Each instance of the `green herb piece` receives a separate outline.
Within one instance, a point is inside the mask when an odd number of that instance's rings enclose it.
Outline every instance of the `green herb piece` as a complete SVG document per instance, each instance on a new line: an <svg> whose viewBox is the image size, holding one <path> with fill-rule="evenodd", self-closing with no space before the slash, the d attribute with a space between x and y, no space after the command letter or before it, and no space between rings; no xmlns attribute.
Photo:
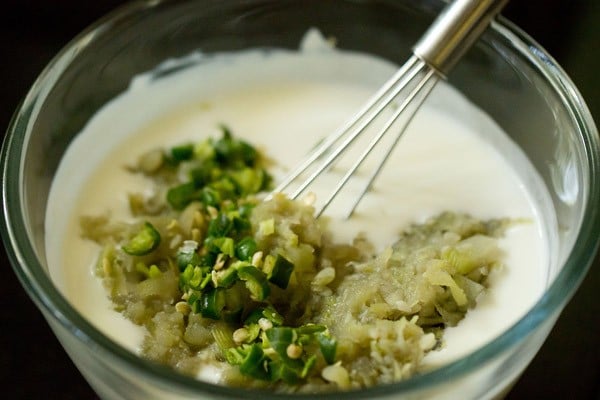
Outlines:
<svg viewBox="0 0 600 400"><path fill-rule="evenodd" d="M227 268L222 270L212 272L212 281L215 287L222 287L227 288L232 286L238 279L237 270L231 266Z"/></svg>
<svg viewBox="0 0 600 400"><path fill-rule="evenodd" d="M256 324L261 318L265 318L271 322L272 322L274 326L279 326L283 324L284 320L282 316L271 306L265 307L260 307L256 309L249 313L244 323L246 325Z"/></svg>
<svg viewBox="0 0 600 400"><path fill-rule="evenodd" d="M195 159L206 162L213 160L215 156L215 151L210 139L208 139L201 142L196 143L193 150Z"/></svg>
<svg viewBox="0 0 600 400"><path fill-rule="evenodd" d="M316 333L323 332L327 330L327 327L323 325L317 324L306 324L296 328L296 332L300 335L312 335Z"/></svg>
<svg viewBox="0 0 600 400"><path fill-rule="evenodd" d="M245 375L262 380L270 380L270 375L265 366L267 359L262 348L259 344L245 345L242 350L235 349L239 358L243 357L239 365L240 372ZM232 349L227 353L233 353Z"/></svg>
<svg viewBox="0 0 600 400"><path fill-rule="evenodd" d="M261 307L253 310L249 313L244 322L244 325L248 325L257 324L259 320L259 319L264 317L263 312L264 308Z"/></svg>
<svg viewBox="0 0 600 400"><path fill-rule="evenodd" d="M211 182L211 171L213 167L209 164L204 164L195 168L190 171L190 176L195 187L197 188L201 188Z"/></svg>
<svg viewBox="0 0 600 400"><path fill-rule="evenodd" d="M234 336L236 343L248 344L252 344L258 339L261 332L261 327L257 324L252 324L250 325L245 325L234 333L238 333L238 335Z"/></svg>
<svg viewBox="0 0 600 400"><path fill-rule="evenodd" d="M328 364L332 364L335 362L337 347L337 342L335 338L333 338L328 334L324 332L318 332L315 336L319 344L320 349L323 356L325 360Z"/></svg>
<svg viewBox="0 0 600 400"><path fill-rule="evenodd" d="M205 249L212 254L215 255L212 265L210 263L206 263L211 266L215 265L216 262L218 262L218 256L221 254L231 257L234 255L235 248L234 243L232 238L224 237L214 237L210 236L205 239L204 244Z"/></svg>
<svg viewBox="0 0 600 400"><path fill-rule="evenodd" d="M245 196L251 194L258 193L261 189L266 178L265 171L259 168L252 168L246 167L239 170L234 171L230 172L230 176L236 183L239 189L240 195Z"/></svg>
<svg viewBox="0 0 600 400"><path fill-rule="evenodd" d="M288 327L273 327L265 332L269 345L278 353L280 357L287 359L287 350L288 346L296 341L298 337L296 332L294 328Z"/></svg>
<svg viewBox="0 0 600 400"><path fill-rule="evenodd" d="M186 161L191 159L194 154L194 146L191 144L186 144L171 148L171 155L172 159L176 162Z"/></svg>
<svg viewBox="0 0 600 400"><path fill-rule="evenodd" d="M229 219L225 213L219 213L217 217L211 220L208 226L207 235L214 237L222 237L226 236L230 233L233 228L233 221Z"/></svg>
<svg viewBox="0 0 600 400"><path fill-rule="evenodd" d="M277 286L283 289L287 288L292 273L294 269L294 264L281 255L279 253L272 264L265 267L267 271L268 280Z"/></svg>
<svg viewBox="0 0 600 400"><path fill-rule="evenodd" d="M249 265L245 265L237 268L238 277L244 282L246 287L250 293L251 298L256 301L261 301L266 299L270 293L270 287L265 274L254 266Z"/></svg>
<svg viewBox="0 0 600 400"><path fill-rule="evenodd" d="M180 275L180 287L184 292L187 289L201 290L205 288L207 284L210 280L211 276L205 267L195 266L189 264ZM192 303L190 300L190 304Z"/></svg>
<svg viewBox="0 0 600 400"><path fill-rule="evenodd" d="M201 191L199 196L201 201L207 206L211 206L217 208L218 208L221 202L221 197L218 191L210 187L204 187Z"/></svg>
<svg viewBox="0 0 600 400"><path fill-rule="evenodd" d="M299 383L301 371L300 373L296 370L290 367L286 364L281 362L273 361L268 364L270 374L269 378L273 383L280 380L288 384L294 384ZM302 369L304 371L304 365Z"/></svg>
<svg viewBox="0 0 600 400"><path fill-rule="evenodd" d="M248 232L251 228L251 224L248 218L239 216L240 215L235 215L237 216L233 216L232 221L233 221L234 229L239 233Z"/></svg>
<svg viewBox="0 0 600 400"><path fill-rule="evenodd" d="M305 378L316 363L317 357L316 355L311 355L306 361L304 365L304 367L300 374L300 378Z"/></svg>
<svg viewBox="0 0 600 400"><path fill-rule="evenodd" d="M258 158L258 154L254 147L243 141L233 138L230 130L225 126L221 126L223 137L214 143L215 157L222 165L226 165L230 167L235 167L239 168L245 166L253 166Z"/></svg>
<svg viewBox="0 0 600 400"><path fill-rule="evenodd" d="M234 243L233 239L229 237L217 237L219 238L214 238L212 241L212 245L220 250L220 252L230 257L233 257L234 255L235 250Z"/></svg>
<svg viewBox="0 0 600 400"><path fill-rule="evenodd" d="M268 341L268 343L278 355L279 358L286 366L295 371L297 376L300 375L304 367L304 363L300 357L291 358L288 354L288 349L291 345L295 345L298 338L298 336L294 328L287 327L274 327L265 331L265 335Z"/></svg>
<svg viewBox="0 0 600 400"><path fill-rule="evenodd" d="M233 179L228 176L225 176L221 178L210 183L207 187L209 187L218 193L221 200L225 200L227 199L232 200L238 198L240 189L237 184Z"/></svg>
<svg viewBox="0 0 600 400"><path fill-rule="evenodd" d="M261 331L260 325L256 324L252 324L248 326L247 325L248 335L247 342L250 343L254 341L258 338Z"/></svg>
<svg viewBox="0 0 600 400"><path fill-rule="evenodd" d="M238 242L235 247L235 255L239 260L246 261L251 261L254 254L257 250L257 245L255 240L251 237L246 237Z"/></svg>
<svg viewBox="0 0 600 400"><path fill-rule="evenodd" d="M176 259L179 270L182 271L189 265L196 266L200 265L201 259L197 252L198 247L198 243L190 240L191 241L185 241L183 245L179 248L176 254Z"/></svg>
<svg viewBox="0 0 600 400"><path fill-rule="evenodd" d="M264 308L262 312L263 316L273 323L275 326L279 326L283 324L284 323L284 319L282 315L277 312L272 306L267 306L269 307Z"/></svg>
<svg viewBox="0 0 600 400"><path fill-rule="evenodd" d="M242 218L246 219L250 218L252 211L255 206L254 204L250 203L246 203L241 205L238 207L239 216Z"/></svg>
<svg viewBox="0 0 600 400"><path fill-rule="evenodd" d="M193 183L194 182L189 182L173 187L167 191L167 200L171 207L176 210L181 210L185 208L191 201L195 200L199 197L196 188Z"/></svg>
<svg viewBox="0 0 600 400"><path fill-rule="evenodd" d="M211 288L202 293L200 300L196 302L198 310L192 310L195 312L199 312L203 317L218 320L221 318L221 313L225 305L225 289L221 288Z"/></svg>
<svg viewBox="0 0 600 400"><path fill-rule="evenodd" d="M238 279L236 274L235 276L235 280L231 286L229 286L225 292L225 306L221 314L224 321L240 326L242 316L245 310L245 307L248 302L248 296L244 284ZM228 268L235 270L231 266Z"/></svg>
<svg viewBox="0 0 600 400"><path fill-rule="evenodd" d="M211 252L207 252L207 253L200 256L200 260L199 265L206 267L210 267L212 268L216 262L218 255L218 253ZM206 246L206 244L203 245Z"/></svg>
<svg viewBox="0 0 600 400"><path fill-rule="evenodd" d="M141 230L137 234L133 236L127 244L122 247L125 252L130 255L139 256L149 254L159 246L161 239L160 233L155 229L153 225L148 222L145 222Z"/></svg>
<svg viewBox="0 0 600 400"><path fill-rule="evenodd" d="M271 184L272 180L272 176L264 169L261 169L262 181L261 185L257 192L270 189Z"/></svg>

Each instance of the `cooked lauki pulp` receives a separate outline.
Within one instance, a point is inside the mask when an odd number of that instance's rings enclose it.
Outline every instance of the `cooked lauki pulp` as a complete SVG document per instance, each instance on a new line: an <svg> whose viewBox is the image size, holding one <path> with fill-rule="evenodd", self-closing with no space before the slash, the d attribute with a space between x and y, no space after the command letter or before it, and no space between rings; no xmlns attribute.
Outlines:
<svg viewBox="0 0 600 400"><path fill-rule="evenodd" d="M523 154L487 116L447 85L439 85L422 108L372 188L349 221L341 216L356 194L350 189L323 217L315 219L312 195L293 201L280 193L265 201L264 196L308 151L345 121L396 68L376 57L332 49L317 35L308 35L300 51L255 50L206 56L201 54L166 63L153 72L136 78L129 89L98 112L67 150L52 186L46 221L48 259L52 278L77 310L108 336L136 353L202 380L236 386L268 387L286 391L344 390L397 381L455 360L488 342L521 317L543 291L548 265L546 229L538 215L544 204L543 186ZM313 187L318 200L341 175L334 169ZM165 69L186 65L180 72L164 74Z"/></svg>

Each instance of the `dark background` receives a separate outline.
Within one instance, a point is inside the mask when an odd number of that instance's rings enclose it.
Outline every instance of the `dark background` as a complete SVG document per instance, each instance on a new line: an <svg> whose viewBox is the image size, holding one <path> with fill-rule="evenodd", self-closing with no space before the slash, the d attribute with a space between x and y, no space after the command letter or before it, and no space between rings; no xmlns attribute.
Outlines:
<svg viewBox="0 0 600 400"><path fill-rule="evenodd" d="M97 398L57 342L43 318L20 286L7 260L4 250L0 247L0 387L4 388L4 399L93 399ZM4 133L12 114L34 80L51 58L74 36L99 17L123 2L114 0L77 1L73 0L5 0L2 4L0 30L0 132ZM541 351L509 394L507 399L600 399L600 256L596 260L582 286L568 305ZM503 14L526 31L553 55L576 83L591 109L596 121L600 119L600 0L512 0Z"/></svg>

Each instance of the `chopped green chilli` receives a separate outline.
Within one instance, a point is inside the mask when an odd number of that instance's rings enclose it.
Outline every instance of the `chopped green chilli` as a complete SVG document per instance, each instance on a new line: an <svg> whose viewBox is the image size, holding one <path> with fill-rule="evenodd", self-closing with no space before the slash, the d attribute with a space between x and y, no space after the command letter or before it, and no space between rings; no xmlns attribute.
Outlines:
<svg viewBox="0 0 600 400"><path fill-rule="evenodd" d="M291 275L293 271L294 267L293 263L288 260L284 257L279 254L277 254L269 273L268 277L269 281L283 289L287 288Z"/></svg>
<svg viewBox="0 0 600 400"><path fill-rule="evenodd" d="M186 144L179 146L173 147L171 150L171 155L174 161L178 162L190 160L193 156L194 152L194 148L193 144Z"/></svg>
<svg viewBox="0 0 600 400"><path fill-rule="evenodd" d="M194 305L198 304L197 307L198 311L205 317L217 320L221 318L221 313L225 305L225 298L226 294L223 288L210 288L202 293L201 298L194 303Z"/></svg>
<svg viewBox="0 0 600 400"><path fill-rule="evenodd" d="M321 352L325 360L329 364L333 364L335 361L335 357L337 348L337 344L336 340L329 335L323 332L318 332L315 336L319 344Z"/></svg>
<svg viewBox="0 0 600 400"><path fill-rule="evenodd" d="M256 301L263 301L269 296L270 292L270 285L269 285L265 274L257 268L251 265L245 265L237 268L237 275L245 284L249 292L252 299Z"/></svg>
<svg viewBox="0 0 600 400"><path fill-rule="evenodd" d="M181 210L188 204L195 199L200 198L200 194L197 190L192 182L187 182L174 187L170 188L167 193L167 200L173 209L177 210Z"/></svg>
<svg viewBox="0 0 600 400"><path fill-rule="evenodd" d="M140 231L135 234L129 241L128 243L123 246L123 250L129 255L140 256L148 254L157 248L162 240L160 234L151 223L145 222Z"/></svg>
<svg viewBox="0 0 600 400"><path fill-rule="evenodd" d="M147 331L141 348L143 356L194 376L206 366L218 367L223 384L271 389L286 392L311 392L358 388L405 379L418 372L424 354L440 347L444 327L456 325L486 288L488 273L501 261L497 241L507 220L479 221L467 215L444 213L425 223L408 228L391 248L375 255L366 239L357 238L354 245L333 243L326 226L316 219L312 206L276 193L267 201L260 201L260 193L270 189L271 180L264 155L251 145L234 137L229 129L223 125L221 138L181 144L142 156L138 168L131 168L132 173L142 173L153 182L157 196L147 199L140 193L130 195L133 222L110 221L107 217L82 217L83 234L103 246L96 269L116 310Z"/></svg>
<svg viewBox="0 0 600 400"><path fill-rule="evenodd" d="M251 237L247 237L237 242L235 249L235 254L238 259L245 261L251 261L251 259L257 250L257 245L255 240Z"/></svg>
<svg viewBox="0 0 600 400"><path fill-rule="evenodd" d="M271 178L262 165L261 158L256 150L250 145L240 140L233 138L228 128L222 126L223 134L222 139L205 141L196 145L190 144L172 147L168 158L173 160L172 164L179 166L183 164L189 173L189 179L169 189L167 195L167 201L174 210L181 210L192 201L202 201L205 205L220 208L221 203L225 200L234 200L260 192L269 186Z"/></svg>

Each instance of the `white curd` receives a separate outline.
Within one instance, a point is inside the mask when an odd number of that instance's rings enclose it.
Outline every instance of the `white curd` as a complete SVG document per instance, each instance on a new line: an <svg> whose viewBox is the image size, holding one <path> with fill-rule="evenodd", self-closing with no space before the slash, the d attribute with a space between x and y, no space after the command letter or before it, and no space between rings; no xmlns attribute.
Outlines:
<svg viewBox="0 0 600 400"><path fill-rule="evenodd" d="M46 223L46 246L51 278L75 308L110 338L133 351L137 350L143 336L142 330L113 310L99 279L92 274L99 247L79 237L79 216L110 213L113 218L128 219L127 193L148 190L151 184L123 169L148 150L219 135L218 124L225 123L239 137L258 147L277 163L273 173L278 179L318 142L348 119L362 104L395 71L395 66L370 56L334 50L320 43L309 43L300 51L251 51L213 56L194 55L184 61L192 66L158 79L151 73L138 77L127 91L110 102L94 116L67 151L53 183L48 204ZM420 222L444 210L469 213L478 218L523 218L529 221L510 228L500 243L504 253L504 266L490 277L491 288L459 325L445 331L445 348L426 356L425 368L441 365L473 350L489 341L518 320L541 294L546 284L549 259L547 239L550 228L543 225L540 210L544 208L543 186L525 158L493 121L448 85L441 83L436 88L411 125L376 182L372 192L367 195L349 222L337 218L353 195L346 196L328 210L332 218L332 230L338 241L348 241L361 231L380 247L392 244L398 232L412 222ZM202 379L215 380L218 372L202 372ZM182 61L173 61L160 66L163 70ZM330 188L331 182L327 180L321 186Z"/></svg>

